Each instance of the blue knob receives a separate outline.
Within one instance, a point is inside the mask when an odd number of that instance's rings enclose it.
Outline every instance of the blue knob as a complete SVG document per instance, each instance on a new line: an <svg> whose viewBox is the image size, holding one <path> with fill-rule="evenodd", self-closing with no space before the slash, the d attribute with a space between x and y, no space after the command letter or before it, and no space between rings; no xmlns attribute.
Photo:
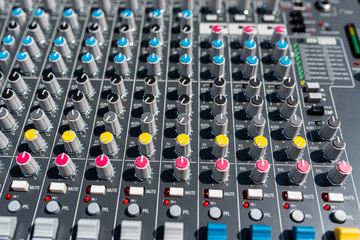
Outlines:
<svg viewBox="0 0 360 240"><path fill-rule="evenodd" d="M217 39L213 41L212 44L214 48L221 48L223 45L223 41L221 39Z"/></svg>
<svg viewBox="0 0 360 240"><path fill-rule="evenodd" d="M248 48L254 48L256 46L256 42L253 40L248 40L245 42L245 46Z"/></svg>
<svg viewBox="0 0 360 240"><path fill-rule="evenodd" d="M82 58L81 58L83 62L88 62L92 61L93 57L92 54L88 53L86 53L82 55Z"/></svg>
<svg viewBox="0 0 360 240"><path fill-rule="evenodd" d="M159 57L155 54L152 54L147 57L149 58L147 58L149 63L157 63L155 62L159 61Z"/></svg>
<svg viewBox="0 0 360 240"><path fill-rule="evenodd" d="M225 59L222 55L216 55L215 57L214 55L213 61L218 64L220 64L224 63Z"/></svg>
<svg viewBox="0 0 360 240"><path fill-rule="evenodd" d="M191 40L187 38L184 38L186 39L182 39L180 42L180 45L184 47L188 47L191 46Z"/></svg>
<svg viewBox="0 0 360 240"><path fill-rule="evenodd" d="M287 66L291 64L291 59L289 57L285 56L286 57L282 57L280 60L280 63L283 65Z"/></svg>
<svg viewBox="0 0 360 240"><path fill-rule="evenodd" d="M316 231L314 227L308 226L293 226L292 231L292 239L295 240L315 240L316 235Z"/></svg>
<svg viewBox="0 0 360 240"><path fill-rule="evenodd" d="M156 47L160 45L160 40L156 38L152 38L149 42L149 45L153 47Z"/></svg>
<svg viewBox="0 0 360 240"><path fill-rule="evenodd" d="M277 46L282 49L286 48L288 45L286 41L282 40L281 40L277 42Z"/></svg>
<svg viewBox="0 0 360 240"><path fill-rule="evenodd" d="M152 16L157 18L160 17L161 17L162 13L159 9L155 9L154 11L153 9Z"/></svg>
<svg viewBox="0 0 360 240"><path fill-rule="evenodd" d="M120 38L117 42L118 45L121 46L126 46L128 44L128 40L127 39L123 37L124 38Z"/></svg>
<svg viewBox="0 0 360 240"><path fill-rule="evenodd" d="M66 9L63 14L65 17L69 17L74 14L74 10L70 8L71 9Z"/></svg>
<svg viewBox="0 0 360 240"><path fill-rule="evenodd" d="M87 44L85 45L92 46L96 44L96 38L92 37L88 37L90 38L87 38L85 42Z"/></svg>
<svg viewBox="0 0 360 240"><path fill-rule="evenodd" d="M227 226L226 224L218 223L208 223L207 228L207 240L226 240L227 238Z"/></svg>
<svg viewBox="0 0 360 240"><path fill-rule="evenodd" d="M9 52L5 50L3 51L1 51L0 54L0 58L1 60L6 59L9 57Z"/></svg>
<svg viewBox="0 0 360 240"><path fill-rule="evenodd" d="M185 10L182 12L182 16L185 18L188 18L192 16L192 11L190 10Z"/></svg>
<svg viewBox="0 0 360 240"><path fill-rule="evenodd" d="M127 18L131 16L133 14L131 10L125 9L127 10L124 10L121 14L122 16Z"/></svg>
<svg viewBox="0 0 360 240"><path fill-rule="evenodd" d="M103 11L101 9L97 9L92 12L93 17L97 18L102 16L103 15Z"/></svg>
<svg viewBox="0 0 360 240"><path fill-rule="evenodd" d="M34 15L37 17L39 17L44 14L44 10L40 8L39 8L34 11Z"/></svg>
<svg viewBox="0 0 360 240"><path fill-rule="evenodd" d="M21 15L23 11L22 10L19 6L18 8L16 8L12 10L12 14L15 16L17 16Z"/></svg>
<svg viewBox="0 0 360 240"><path fill-rule="evenodd" d="M54 40L54 44L57 46L59 46L65 43L65 39L63 37L59 37Z"/></svg>
<svg viewBox="0 0 360 240"><path fill-rule="evenodd" d="M118 63L121 63L125 61L126 59L125 55L124 55L120 53L121 54L117 54L114 58L114 61Z"/></svg>
<svg viewBox="0 0 360 240"><path fill-rule="evenodd" d="M250 228L250 239L253 240L271 240L271 227L267 225L251 225Z"/></svg>
<svg viewBox="0 0 360 240"><path fill-rule="evenodd" d="M250 56L247 58L247 62L252 65L257 64L258 60L259 59L255 56Z"/></svg>
<svg viewBox="0 0 360 240"><path fill-rule="evenodd" d="M181 62L187 64L185 63L190 63L191 61L191 57L189 55L185 54L181 56L180 59Z"/></svg>
<svg viewBox="0 0 360 240"><path fill-rule="evenodd" d="M19 52L16 56L17 59L21 61L21 60L25 60L27 58L28 54L25 52Z"/></svg>
<svg viewBox="0 0 360 240"><path fill-rule="evenodd" d="M52 52L49 56L50 61L55 61L61 58L61 56L59 52Z"/></svg>
<svg viewBox="0 0 360 240"><path fill-rule="evenodd" d="M7 35L7 36L3 38L3 43L6 44L10 44L15 41L14 40L13 36L9 35Z"/></svg>
<svg viewBox="0 0 360 240"><path fill-rule="evenodd" d="M28 36L26 38L25 36L22 40L22 43L25 45L31 44L32 40L33 41L32 37Z"/></svg>

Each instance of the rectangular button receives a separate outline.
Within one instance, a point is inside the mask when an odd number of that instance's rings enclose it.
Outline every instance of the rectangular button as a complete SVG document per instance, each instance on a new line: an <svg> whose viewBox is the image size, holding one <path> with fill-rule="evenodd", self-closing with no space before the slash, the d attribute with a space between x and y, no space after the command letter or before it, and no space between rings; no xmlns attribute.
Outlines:
<svg viewBox="0 0 360 240"><path fill-rule="evenodd" d="M144 196L145 190L145 188L143 187L128 187L128 191L129 191L128 195L131 196L140 196L140 197Z"/></svg>
<svg viewBox="0 0 360 240"><path fill-rule="evenodd" d="M317 82L307 82L306 85L306 91L309 92L319 92L320 90L320 84Z"/></svg>
<svg viewBox="0 0 360 240"><path fill-rule="evenodd" d="M303 196L302 192L298 191L285 191L287 192L283 192L283 197L285 201L303 201Z"/></svg>
<svg viewBox="0 0 360 240"><path fill-rule="evenodd" d="M32 240L39 240L48 239L55 240L57 234L59 222L58 218L38 218L35 220L34 227L34 231L33 235Z"/></svg>
<svg viewBox="0 0 360 240"><path fill-rule="evenodd" d="M87 188L87 190L88 194L101 195L105 195L106 191L106 186L104 185L89 185Z"/></svg>
<svg viewBox="0 0 360 240"><path fill-rule="evenodd" d="M98 219L79 219L78 223L77 224L77 231L76 240L97 240L99 239L100 225L100 220Z"/></svg>
<svg viewBox="0 0 360 240"><path fill-rule="evenodd" d="M10 186L11 191L22 192L27 192L29 188L29 183L27 181L19 180L13 180Z"/></svg>
<svg viewBox="0 0 360 240"><path fill-rule="evenodd" d="M3 216L5 217L0 217L0 239L8 239L10 240L14 238L15 231L17 226L17 217L7 217Z"/></svg>
<svg viewBox="0 0 360 240"><path fill-rule="evenodd" d="M250 200L262 200L263 198L263 190L261 189L249 189L244 191L244 198Z"/></svg>
<svg viewBox="0 0 360 240"><path fill-rule="evenodd" d="M184 188L176 187L172 187L168 188L165 188L164 195L168 197L183 197L184 195Z"/></svg>
<svg viewBox="0 0 360 240"><path fill-rule="evenodd" d="M205 20L209 22L217 21L218 17L216 14L208 14L205 16Z"/></svg>
<svg viewBox="0 0 360 240"><path fill-rule="evenodd" d="M322 97L321 93L316 93L310 92L307 99L309 103L320 103L322 101Z"/></svg>
<svg viewBox="0 0 360 240"><path fill-rule="evenodd" d="M66 194L67 190L67 185L64 183L55 182L51 182L48 188L48 191L51 193Z"/></svg>
<svg viewBox="0 0 360 240"><path fill-rule="evenodd" d="M142 230L142 222L140 221L133 221L123 220L121 223L121 231L120 240L141 240Z"/></svg>
<svg viewBox="0 0 360 240"><path fill-rule="evenodd" d="M328 202L336 202L340 203L344 202L344 198L342 193L328 193Z"/></svg>
<svg viewBox="0 0 360 240"><path fill-rule="evenodd" d="M235 14L234 17L234 21L239 22L244 22L246 19L246 15L244 14Z"/></svg>
<svg viewBox="0 0 360 240"><path fill-rule="evenodd" d="M266 22L274 22L275 20L275 16L270 14L264 14L263 17L263 21Z"/></svg>
<svg viewBox="0 0 360 240"><path fill-rule="evenodd" d="M183 240L184 238L184 223L180 222L165 222L164 225L164 236L163 240Z"/></svg>
<svg viewBox="0 0 360 240"><path fill-rule="evenodd" d="M223 199L224 197L224 195L223 190L215 189L204 189L204 198L215 199Z"/></svg>

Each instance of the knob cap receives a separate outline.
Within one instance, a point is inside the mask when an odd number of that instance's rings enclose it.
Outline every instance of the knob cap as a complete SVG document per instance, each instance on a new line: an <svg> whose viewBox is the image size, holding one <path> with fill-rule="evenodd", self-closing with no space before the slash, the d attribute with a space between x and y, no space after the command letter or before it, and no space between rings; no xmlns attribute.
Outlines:
<svg viewBox="0 0 360 240"><path fill-rule="evenodd" d="M67 154L63 153L56 157L55 163L60 175L65 178L69 177L75 174L76 167L75 166L75 165L71 159Z"/></svg>
<svg viewBox="0 0 360 240"><path fill-rule="evenodd" d="M49 130L52 125L49 119L46 115L44 111L41 109L37 109L33 111L32 111L30 115L30 117L34 124L36 129L39 131L45 131Z"/></svg>
<svg viewBox="0 0 360 240"><path fill-rule="evenodd" d="M282 106L280 110L280 116L285 119L288 119L295 114L299 105L299 102L297 98L291 95L291 96L286 99Z"/></svg>
<svg viewBox="0 0 360 240"><path fill-rule="evenodd" d="M118 94L119 96L123 96L126 92L126 90L123 78L122 77L117 75L113 75L110 80L111 90L114 93Z"/></svg>
<svg viewBox="0 0 360 240"><path fill-rule="evenodd" d="M147 76L144 80L144 85L145 93L149 93L155 95L153 96L158 96L160 92L159 90L158 81L156 77L154 76Z"/></svg>
<svg viewBox="0 0 360 240"><path fill-rule="evenodd" d="M188 135L184 134L181 134L177 136L176 141L176 147L175 145L176 152L178 156L186 156L190 155L191 149L190 138Z"/></svg>
<svg viewBox="0 0 360 240"><path fill-rule="evenodd" d="M255 78L257 74L258 64L259 66L259 61L257 57L255 56L249 56L246 60L244 68L242 72L244 77L250 79Z"/></svg>
<svg viewBox="0 0 360 240"><path fill-rule="evenodd" d="M192 57L187 54L185 54L181 56L179 62L180 63L179 68L179 72L181 76L189 76L191 75L193 71L192 66L193 66Z"/></svg>
<svg viewBox="0 0 360 240"><path fill-rule="evenodd" d="M77 76L76 81L78 89L87 96L91 96L94 92L94 89L92 85L89 76L84 73L82 74Z"/></svg>
<svg viewBox="0 0 360 240"><path fill-rule="evenodd" d="M289 46L287 42L283 40L281 40L276 43L276 44L272 54L272 60L276 63L278 63L281 58L286 56L287 55Z"/></svg>
<svg viewBox="0 0 360 240"><path fill-rule="evenodd" d="M151 134L151 135L155 133L156 131L156 125L154 115L149 112L144 112L141 116L141 131L144 132Z"/></svg>
<svg viewBox="0 0 360 240"><path fill-rule="evenodd" d="M278 92L277 95L280 100L284 100L291 96L292 96L293 93L295 88L295 82L292 78L288 78L283 80Z"/></svg>
<svg viewBox="0 0 360 240"><path fill-rule="evenodd" d="M241 60L245 62L248 57L251 56L255 56L256 49L257 45L255 41L253 40L246 40L244 44L241 56Z"/></svg>
<svg viewBox="0 0 360 240"><path fill-rule="evenodd" d="M264 130L266 122L265 118L262 115L258 114L259 115L255 115L252 119L250 125L248 129L248 135L253 138L257 137L255 136L259 136L263 135Z"/></svg>
<svg viewBox="0 0 360 240"><path fill-rule="evenodd" d="M32 156L27 152L23 152L19 154L16 159L17 164L24 175L27 176L35 175L39 169L39 165L38 164Z"/></svg>
<svg viewBox="0 0 360 240"><path fill-rule="evenodd" d="M95 60L94 56L90 53L86 53L81 56L82 63L82 67L83 65L84 72L90 75L94 75L96 74L98 70Z"/></svg>
<svg viewBox="0 0 360 240"><path fill-rule="evenodd" d="M193 56L192 49L192 42L191 40L187 38L184 38L180 40L180 48L179 52L181 56L182 55L186 54L190 56Z"/></svg>
<svg viewBox="0 0 360 240"><path fill-rule="evenodd" d="M225 115L227 111L227 98L223 95L218 95L213 99L212 108L212 114L215 116L219 114L223 114Z"/></svg>
<svg viewBox="0 0 360 240"><path fill-rule="evenodd" d="M78 21L78 14L71 8L67 8L69 9L65 9L63 13L63 16L66 21L71 27L73 29L77 29L81 26L80 25Z"/></svg>
<svg viewBox="0 0 360 240"><path fill-rule="evenodd" d="M8 79L12 89L13 89L15 93L20 94L24 94L28 89L28 87L22 76L18 73L19 72L14 71L9 75L9 77Z"/></svg>
<svg viewBox="0 0 360 240"><path fill-rule="evenodd" d="M119 51L119 53L123 54L126 58L126 59L130 59L132 55L131 51L130 44L129 40L124 37L123 37L119 39L118 39L117 43L117 47Z"/></svg>
<svg viewBox="0 0 360 240"><path fill-rule="evenodd" d="M342 153L345 149L346 145L345 141L341 138L339 137L337 137L335 138L325 146L323 153L324 158L330 161L337 161L340 157Z"/></svg>
<svg viewBox="0 0 360 240"><path fill-rule="evenodd" d="M138 148L141 155L150 156L154 153L155 149L152 137L149 133L143 133L139 136L138 141Z"/></svg>
<svg viewBox="0 0 360 240"><path fill-rule="evenodd" d="M250 177L255 184L261 184L265 182L269 172L270 168L270 164L266 160L262 159L260 160L258 160L255 164L255 166L252 170L250 174Z"/></svg>
<svg viewBox="0 0 360 240"><path fill-rule="evenodd" d="M213 42L215 40L219 39L223 40L223 27L220 25L215 25L211 28L211 32L210 41Z"/></svg>
<svg viewBox="0 0 360 240"><path fill-rule="evenodd" d="M246 110L246 113L247 117L251 119L252 118L256 115L261 114L262 108L264 103L262 97L261 97L257 95L255 96L253 96L250 100L248 106Z"/></svg>
<svg viewBox="0 0 360 240"><path fill-rule="evenodd" d="M249 25L248 25L244 27L243 30L240 40L240 45L242 46L244 45L246 41L251 40L253 40L254 39L255 29L253 26Z"/></svg>
<svg viewBox="0 0 360 240"><path fill-rule="evenodd" d="M63 59L61 54L58 52L54 52L49 55L49 60L51 64L52 71L56 74L63 74L67 69L66 65Z"/></svg>
<svg viewBox="0 0 360 240"><path fill-rule="evenodd" d="M8 35L4 37L2 43L5 48L6 51L11 52L15 49L16 45L15 43L15 39L12 35Z"/></svg>
<svg viewBox="0 0 360 240"><path fill-rule="evenodd" d="M151 26L150 31L150 38L155 38L159 39L162 44L164 42L163 35L163 28L157 24L155 24Z"/></svg>
<svg viewBox="0 0 360 240"><path fill-rule="evenodd" d="M120 38L124 38L128 40L130 42L130 46L132 46L134 42L133 32L131 27L129 25L123 24L119 29L120 34Z"/></svg>
<svg viewBox="0 0 360 240"><path fill-rule="evenodd" d="M45 88L50 94L54 96L55 95L59 94L61 92L61 88L60 85L57 80L55 76L52 72L47 72L49 73L45 73L42 77L42 81L45 86Z"/></svg>
<svg viewBox="0 0 360 240"><path fill-rule="evenodd" d="M219 113L221 114L216 115L214 119L212 127L212 131L215 136L221 135L225 135L227 134L228 124L228 119L225 114Z"/></svg>
<svg viewBox="0 0 360 240"><path fill-rule="evenodd" d="M59 27L59 32L62 37L66 39L67 42L71 43L75 43L76 40L73 32L70 26L66 22L62 22Z"/></svg>
<svg viewBox="0 0 360 240"><path fill-rule="evenodd" d="M95 37L90 37L85 40L85 44L89 53L96 59L100 58L101 56L101 52L98 41L97 40Z"/></svg>
<svg viewBox="0 0 360 240"><path fill-rule="evenodd" d="M124 54L118 53L120 54L115 55L114 60L114 64L115 72L120 75L126 75L129 71L128 63L126 58Z"/></svg>
<svg viewBox="0 0 360 240"><path fill-rule="evenodd" d="M189 135L191 131L191 119L189 115L185 113L182 113L177 116L176 127L176 129L178 134L184 134Z"/></svg>
<svg viewBox="0 0 360 240"><path fill-rule="evenodd" d="M158 110L156 99L156 98L153 94L149 93L148 93L143 96L142 104L143 106L143 111L145 112L149 112L153 114L156 114Z"/></svg>
<svg viewBox="0 0 360 240"><path fill-rule="evenodd" d="M181 95L185 94L186 95L191 96L192 94L192 81L190 77L186 76L182 76L179 80L178 87L178 94Z"/></svg>
<svg viewBox="0 0 360 240"><path fill-rule="evenodd" d="M10 111L14 111L14 112L18 111L22 108L22 104L20 100L13 90L9 88L6 88L2 94L2 100L4 101L6 108Z"/></svg>
<svg viewBox="0 0 360 240"><path fill-rule="evenodd" d="M178 113L185 113L189 115L191 115L192 111L191 102L191 98L187 95L180 95L178 99L177 108Z"/></svg>
<svg viewBox="0 0 360 240"><path fill-rule="evenodd" d="M193 39L192 36L193 32L193 28L189 25L183 25L185 26L181 26L180 31L182 40L183 39L189 39L191 41Z"/></svg>
<svg viewBox="0 0 360 240"><path fill-rule="evenodd" d="M92 13L92 17L94 21L95 22L99 24L103 30L106 30L108 28L107 23L105 16L105 14L103 10L101 9L95 9Z"/></svg>
<svg viewBox="0 0 360 240"><path fill-rule="evenodd" d="M120 114L124 111L124 108L121 99L119 95L115 93L111 93L107 96L107 100L108 106L110 111L112 111L117 114L119 115Z"/></svg>
<svg viewBox="0 0 360 240"><path fill-rule="evenodd" d="M222 158L226 156L228 152L229 142L229 138L224 135L219 135L217 136L216 137L213 146L213 155L218 158Z"/></svg>
<svg viewBox="0 0 360 240"><path fill-rule="evenodd" d="M188 8L186 8L186 9L182 11L181 16L181 26L186 25L192 26L193 19L193 15L192 11Z"/></svg>
<svg viewBox="0 0 360 240"><path fill-rule="evenodd" d="M91 109L89 104L85 96L81 91L76 91L78 92L72 95L72 99L74 106L75 110L79 111L82 115L85 115L90 112Z"/></svg>
<svg viewBox="0 0 360 240"><path fill-rule="evenodd" d="M327 177L331 184L336 185L340 185L345 182L349 175L351 174L352 168L350 164L344 161L340 161L342 162L336 163L336 164L329 172L327 176Z"/></svg>
<svg viewBox="0 0 360 240"><path fill-rule="evenodd" d="M151 19L151 25L157 25L161 27L162 29L164 26L164 22L162 10L161 12L159 9L155 8L156 9L152 11L150 15Z"/></svg>
<svg viewBox="0 0 360 240"><path fill-rule="evenodd" d="M162 52L161 43L159 39L154 37L150 39L148 44L149 46L149 54L156 54L160 59L162 56Z"/></svg>
<svg viewBox="0 0 360 240"><path fill-rule="evenodd" d="M81 151L82 150L82 146L75 132L71 130L67 130L69 131L65 131L62 135L62 139L65 149L68 153L77 153Z"/></svg>
<svg viewBox="0 0 360 240"><path fill-rule="evenodd" d="M265 154L268 143L268 141L265 137L261 136L256 136L258 137L255 137L253 142L252 143L250 147L249 155L254 159L259 159L263 158L264 154Z"/></svg>
<svg viewBox="0 0 360 240"><path fill-rule="evenodd" d="M276 26L272 35L271 40L270 42L272 46L275 46L278 41L280 41L284 40L287 35L287 32L285 27L280 25L278 26Z"/></svg>
<svg viewBox="0 0 360 240"><path fill-rule="evenodd" d="M62 55L60 56L69 57L70 57L72 53L71 54L71 50L68 44L66 39L64 37L60 36L54 40L54 45L59 53Z"/></svg>
<svg viewBox="0 0 360 240"><path fill-rule="evenodd" d="M326 122L322 126L319 131L319 134L322 139L326 140L333 139L335 136L341 125L341 122L336 117L332 116L333 117L328 118Z"/></svg>
<svg viewBox="0 0 360 240"><path fill-rule="evenodd" d="M299 136L293 139L289 145L286 150L286 153L289 159L294 160L298 160L302 156L306 146L306 140L303 138Z"/></svg>
<svg viewBox="0 0 360 240"><path fill-rule="evenodd" d="M35 66L30 56L27 52L19 52L16 56L17 64L18 62L21 72L27 74L34 71L35 67Z"/></svg>
<svg viewBox="0 0 360 240"><path fill-rule="evenodd" d="M303 122L301 118L295 114L296 115L291 116L287 122L283 130L284 137L288 139L292 139L298 135L301 129L302 124Z"/></svg>
<svg viewBox="0 0 360 240"><path fill-rule="evenodd" d="M56 104L50 93L45 89L41 89L37 94L37 99L39 102L39 106L40 104L41 109L48 113L50 113L56 110L57 108Z"/></svg>
<svg viewBox="0 0 360 240"><path fill-rule="evenodd" d="M290 180L293 184L300 185L304 183L310 171L310 167L309 163L303 160L302 160L298 162L297 162L296 166L294 166L291 170L289 174L289 178Z"/></svg>
<svg viewBox="0 0 360 240"><path fill-rule="evenodd" d="M226 80L222 77L216 77L213 81L213 82L211 86L211 95L214 97L220 95L225 95L226 93Z"/></svg>
<svg viewBox="0 0 360 240"><path fill-rule="evenodd" d="M223 159L225 158L221 158L216 161L216 162L212 172L212 177L215 181L220 183L221 182L227 181L229 176L230 165L228 161L229 160Z"/></svg>
<svg viewBox="0 0 360 240"><path fill-rule="evenodd" d="M75 110L71 110L66 116L66 120L67 119L71 130L72 130L76 132L80 132L85 130L86 125L79 111Z"/></svg>
<svg viewBox="0 0 360 240"><path fill-rule="evenodd" d="M224 48L225 44L224 44L223 40L219 39L215 39L217 40L212 41L211 50L211 58L212 58L217 55L224 55Z"/></svg>
<svg viewBox="0 0 360 240"><path fill-rule="evenodd" d="M100 135L100 145L102 150L104 154L109 155L115 155L118 151L118 147L114 137L110 132L105 132Z"/></svg>
<svg viewBox="0 0 360 240"><path fill-rule="evenodd" d="M36 43L31 36L26 36L26 37L22 39L22 44L25 48L27 52L28 52L30 56L34 58L39 56L40 54L40 50Z"/></svg>
<svg viewBox="0 0 360 240"><path fill-rule="evenodd" d="M8 51L6 50L4 50L0 52L0 67L3 72L9 71L8 70L9 68L11 63L10 60L10 55Z"/></svg>
<svg viewBox="0 0 360 240"><path fill-rule="evenodd" d="M46 144L45 141L37 130L33 129L30 129L25 132L25 139L31 151L35 152L39 152L45 149L46 148Z"/></svg>
<svg viewBox="0 0 360 240"><path fill-rule="evenodd" d="M113 176L114 172L113 167L109 158L105 155L101 155L97 157L95 161L96 167L96 171L99 178L104 179L108 179Z"/></svg>
<svg viewBox="0 0 360 240"><path fill-rule="evenodd" d="M92 23L88 29L89 29L90 36L92 36L96 38L100 46L101 45L103 44L105 40L104 37L103 32L100 25L97 23L93 23L93 25Z"/></svg>
<svg viewBox="0 0 360 240"><path fill-rule="evenodd" d="M103 119L105 126L106 131L107 131L116 135L120 133L121 129L121 127L117 114L111 111L105 113Z"/></svg>
<svg viewBox="0 0 360 240"><path fill-rule="evenodd" d="M7 27L7 32L8 30L9 34L15 37L15 39L19 39L20 35L22 34L20 25L15 21L10 21Z"/></svg>
<svg viewBox="0 0 360 240"><path fill-rule="evenodd" d="M0 126L2 130L9 131L13 130L17 125L16 121L6 108L2 107L0 109Z"/></svg>
<svg viewBox="0 0 360 240"><path fill-rule="evenodd" d="M139 156L135 161L135 176L141 180L145 180L150 178L152 172L149 160L144 156Z"/></svg>
<svg viewBox="0 0 360 240"><path fill-rule="evenodd" d="M45 43L46 39L45 35L44 35L43 31L38 23L34 21L29 25L28 26L28 31L30 35L31 36L32 36L36 43L41 44Z"/></svg>
<svg viewBox="0 0 360 240"><path fill-rule="evenodd" d="M189 179L190 175L190 163L188 159L182 156L178 158L177 159L174 163L174 177L179 181L184 181Z"/></svg>
<svg viewBox="0 0 360 240"><path fill-rule="evenodd" d="M39 8L34 11L34 20L39 23L42 29L48 29L50 27L49 14L42 9L40 8Z"/></svg>
<svg viewBox="0 0 360 240"><path fill-rule="evenodd" d="M216 55L212 60L211 74L216 77L222 76L224 74L225 64L225 60L224 56L220 55Z"/></svg>
<svg viewBox="0 0 360 240"><path fill-rule="evenodd" d="M152 54L148 56L147 61L147 67L148 75L156 75L160 74L161 70L160 63L160 59L156 54Z"/></svg>
<svg viewBox="0 0 360 240"><path fill-rule="evenodd" d="M0 132L0 150L4 152L9 145L10 141L9 140L6 136L1 130Z"/></svg>
<svg viewBox="0 0 360 240"><path fill-rule="evenodd" d="M27 15L25 11L20 7L19 7L12 9L12 18L22 26L26 24L27 20Z"/></svg>
<svg viewBox="0 0 360 240"><path fill-rule="evenodd" d="M276 67L274 72L274 76L279 79L283 79L288 77L291 67L291 59L289 57L285 56L285 57L280 58L280 60Z"/></svg>

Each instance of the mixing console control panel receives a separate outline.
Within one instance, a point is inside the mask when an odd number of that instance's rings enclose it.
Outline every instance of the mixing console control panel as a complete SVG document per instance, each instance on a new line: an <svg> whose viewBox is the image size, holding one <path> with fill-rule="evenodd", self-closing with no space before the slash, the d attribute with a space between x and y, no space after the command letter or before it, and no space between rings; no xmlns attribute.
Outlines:
<svg viewBox="0 0 360 240"><path fill-rule="evenodd" d="M352 0L82 0L0 0L0 240L110 240L236 240L360 240L360 178L359 143L360 61L359 22L360 2Z"/></svg>

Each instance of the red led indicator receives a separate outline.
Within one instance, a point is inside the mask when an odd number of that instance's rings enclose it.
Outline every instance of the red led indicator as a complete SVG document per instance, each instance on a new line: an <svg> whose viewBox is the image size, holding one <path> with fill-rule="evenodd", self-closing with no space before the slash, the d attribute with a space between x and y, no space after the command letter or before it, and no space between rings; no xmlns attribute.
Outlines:
<svg viewBox="0 0 360 240"><path fill-rule="evenodd" d="M126 204L130 203L129 202L129 200L130 199L127 198L123 199L123 203Z"/></svg>
<svg viewBox="0 0 360 240"><path fill-rule="evenodd" d="M354 60L354 66L359 66L360 64L360 62L356 60L355 62Z"/></svg>
<svg viewBox="0 0 360 240"><path fill-rule="evenodd" d="M49 196L47 196L43 199L47 202L51 200L51 197Z"/></svg>
<svg viewBox="0 0 360 240"><path fill-rule="evenodd" d="M286 203L283 204L284 209L289 209L290 208L290 204Z"/></svg>
<svg viewBox="0 0 360 240"><path fill-rule="evenodd" d="M170 201L166 199L163 201L164 205L166 205L166 206L170 204Z"/></svg>
<svg viewBox="0 0 360 240"><path fill-rule="evenodd" d="M89 202L90 201L90 197L86 196L85 195L84 200L85 202Z"/></svg>
<svg viewBox="0 0 360 240"><path fill-rule="evenodd" d="M324 23L321 21L319 21L318 24L319 27L322 27Z"/></svg>
<svg viewBox="0 0 360 240"><path fill-rule="evenodd" d="M328 211L332 208L330 206L326 204L326 205L323 206L324 210Z"/></svg>
<svg viewBox="0 0 360 240"><path fill-rule="evenodd" d="M8 195L7 193L5 197L6 199L7 200L8 200L12 198L12 196L9 192Z"/></svg>
<svg viewBox="0 0 360 240"><path fill-rule="evenodd" d="M203 204L204 207L208 207L209 206L209 202L208 201L204 201Z"/></svg>
<svg viewBox="0 0 360 240"><path fill-rule="evenodd" d="M244 208L247 208L251 205L247 202L244 202L243 205Z"/></svg>

